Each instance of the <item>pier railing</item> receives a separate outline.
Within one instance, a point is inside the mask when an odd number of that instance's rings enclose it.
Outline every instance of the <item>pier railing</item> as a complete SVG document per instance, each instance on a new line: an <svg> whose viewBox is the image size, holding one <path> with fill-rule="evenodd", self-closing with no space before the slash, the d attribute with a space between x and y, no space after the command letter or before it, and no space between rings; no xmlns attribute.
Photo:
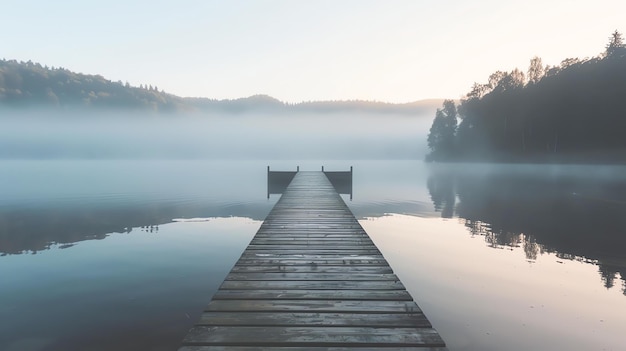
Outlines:
<svg viewBox="0 0 626 351"><path fill-rule="evenodd" d="M282 194L291 182L294 177L300 170L299 166L296 167L296 171L271 171L269 165L267 168L267 195L268 199L272 194ZM350 196L351 201L353 197L353 168L351 165L349 171L327 171L323 165L321 169L324 173L335 189L340 194L346 194Z"/></svg>

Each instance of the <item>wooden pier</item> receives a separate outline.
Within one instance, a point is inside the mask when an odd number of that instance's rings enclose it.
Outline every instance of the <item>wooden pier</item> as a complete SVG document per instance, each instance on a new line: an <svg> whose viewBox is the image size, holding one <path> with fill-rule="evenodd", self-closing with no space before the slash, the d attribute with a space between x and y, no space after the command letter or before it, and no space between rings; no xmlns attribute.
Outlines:
<svg viewBox="0 0 626 351"><path fill-rule="evenodd" d="M215 295L206 308L197 324L188 332L179 351L324 350L446 350L445 343L412 298L323 172L297 172L293 179Z"/></svg>

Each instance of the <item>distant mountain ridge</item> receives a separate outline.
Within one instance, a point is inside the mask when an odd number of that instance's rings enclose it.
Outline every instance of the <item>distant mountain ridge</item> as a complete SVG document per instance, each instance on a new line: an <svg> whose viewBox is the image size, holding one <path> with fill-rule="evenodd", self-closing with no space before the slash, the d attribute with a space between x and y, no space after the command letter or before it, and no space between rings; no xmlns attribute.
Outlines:
<svg viewBox="0 0 626 351"><path fill-rule="evenodd" d="M266 95L256 95L244 98L219 100L210 98L182 97L167 93L151 85L132 86L121 81L114 82L99 75L91 75L73 72L66 69L43 66L38 63L2 59L0 63L0 107L16 107L74 108L79 107L102 109L119 109L142 110L160 112L214 112L237 113L252 111L279 113L322 112L330 113L337 112L389 113L400 114L429 114L442 104L443 99L432 99L400 104L358 100L342 101L312 101L293 104L284 102Z"/></svg>

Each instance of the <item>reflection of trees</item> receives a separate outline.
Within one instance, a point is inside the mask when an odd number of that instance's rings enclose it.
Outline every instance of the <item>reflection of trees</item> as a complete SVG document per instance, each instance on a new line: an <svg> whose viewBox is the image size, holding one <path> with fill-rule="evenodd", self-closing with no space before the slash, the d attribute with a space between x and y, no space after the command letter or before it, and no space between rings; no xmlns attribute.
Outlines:
<svg viewBox="0 0 626 351"><path fill-rule="evenodd" d="M609 289L613 287L614 285L615 278L617 274L617 270L613 267L606 265L599 265L599 271L601 275L605 288Z"/></svg>
<svg viewBox="0 0 626 351"><path fill-rule="evenodd" d="M173 218L188 217L228 217L232 216L247 217L262 221L272 207L271 203L264 203L257 205L238 205L227 208L210 203L186 204L154 203L149 205L127 206L87 206L80 204L69 206L60 205L37 208L20 208L0 209L0 256L12 254L31 253L49 249L54 246L61 248L71 247L73 243L86 240L98 240L106 238L110 233L131 233L134 227L142 231L156 234L159 230L158 225L171 222Z"/></svg>
<svg viewBox="0 0 626 351"><path fill-rule="evenodd" d="M447 218L453 218L456 198L454 187L454 175L447 172L443 172L435 176L429 177L427 181L427 186L436 211L440 211L442 213L442 217Z"/></svg>
<svg viewBox="0 0 626 351"><path fill-rule="evenodd" d="M598 265L603 284L608 288L613 287L618 273L623 281L626 276L626 267L623 263L615 264L611 262L623 262L626 237L626 181L620 179L575 177L572 173L557 177L543 172L532 173L518 167L513 173L505 167L490 171L468 170L466 166L462 172L455 168L434 168L429 177L427 185L435 208L442 213L442 217L450 218L455 215L462 218L471 235L482 235L489 247L500 248L522 247L528 260L534 260L544 252L554 252L560 259L577 260ZM623 288L626 295L626 281Z"/></svg>
<svg viewBox="0 0 626 351"><path fill-rule="evenodd" d="M534 237L524 235L523 247L525 254L526 258L530 260L535 260L538 258L538 254L543 254L543 250L542 246L537 243Z"/></svg>
<svg viewBox="0 0 626 351"><path fill-rule="evenodd" d="M485 235L485 240L488 245L493 248L502 248L507 247L511 249L519 247L522 239L522 235L514 233L509 232L505 232L487 231Z"/></svg>
<svg viewBox="0 0 626 351"><path fill-rule="evenodd" d="M485 236L490 232L490 229L489 225L480 221L476 221L468 219L465 219L465 225L469 230L472 236L478 236L476 235Z"/></svg>

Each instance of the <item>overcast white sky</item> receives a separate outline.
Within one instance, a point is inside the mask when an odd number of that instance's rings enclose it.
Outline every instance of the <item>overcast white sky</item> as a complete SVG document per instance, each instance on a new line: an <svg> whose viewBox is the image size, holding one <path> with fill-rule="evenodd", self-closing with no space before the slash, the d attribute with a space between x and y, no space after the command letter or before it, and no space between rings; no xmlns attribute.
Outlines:
<svg viewBox="0 0 626 351"><path fill-rule="evenodd" d="M218 98L235 98L265 93L287 102L315 100L362 99L395 102L406 102L430 98L458 98L467 92L474 81L485 82L489 74L496 70L526 69L530 58L536 55L543 58L544 63L557 64L564 58L594 56L600 53L614 30L626 31L626 0L529 0L519 1L465 0L401 1L335 0L295 1L119 0L98 1L80 0L42 1L0 0L0 58L37 62L89 74L100 74L113 81L122 80L134 85L150 84L176 95Z"/></svg>

